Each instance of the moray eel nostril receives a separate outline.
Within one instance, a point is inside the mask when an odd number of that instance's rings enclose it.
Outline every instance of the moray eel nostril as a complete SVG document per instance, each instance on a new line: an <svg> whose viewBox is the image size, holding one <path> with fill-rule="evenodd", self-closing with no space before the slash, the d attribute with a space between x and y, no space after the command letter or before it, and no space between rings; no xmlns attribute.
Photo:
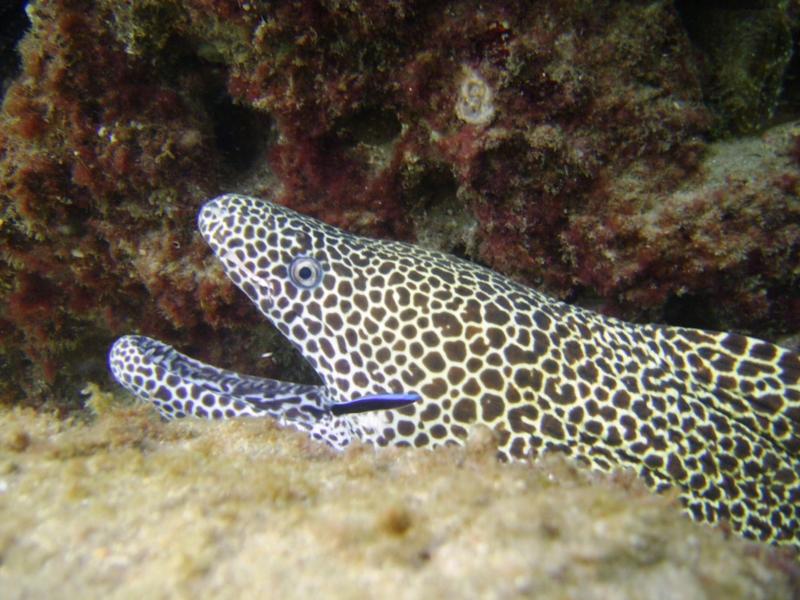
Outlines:
<svg viewBox="0 0 800 600"><path fill-rule="evenodd" d="M478 265L408 244L357 237L273 203L231 193L209 201L199 213L198 226L228 275L315 369L322 384L302 385L236 374L196 361L151 338L129 335L115 342L108 359L114 377L136 395L153 402L165 418L189 415L205 417L270 416L338 449L357 439L379 445L437 446L463 442L472 423L484 423L496 431L500 459L532 459L547 451L561 451L599 470L629 465L656 491L677 486L686 511L697 520L713 523L725 519L745 537L800 547L800 355L769 343L735 334L623 322L557 301Z"/></svg>

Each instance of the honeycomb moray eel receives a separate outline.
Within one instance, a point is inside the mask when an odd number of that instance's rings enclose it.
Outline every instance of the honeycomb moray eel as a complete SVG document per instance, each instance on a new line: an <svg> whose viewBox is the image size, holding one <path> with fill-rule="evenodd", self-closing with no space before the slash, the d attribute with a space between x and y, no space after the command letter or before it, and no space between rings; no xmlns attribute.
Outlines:
<svg viewBox="0 0 800 600"><path fill-rule="evenodd" d="M546 451L560 451L604 472L618 466L631 466L656 492L677 485L686 511L697 520L714 523L724 519L746 537L800 548L800 356L775 345L741 335L665 326L630 324L557 301L476 264L405 243L357 237L268 201L229 193L208 202L199 212L198 227L231 278L317 371L322 385L302 385L238 374L198 362L157 341L141 336L123 336L110 349L109 364L115 378L133 394L153 402L165 419L190 415L207 418L270 416L338 449L357 439L375 444L427 447L464 442L470 425L483 422L496 432L500 459L531 459Z"/></svg>

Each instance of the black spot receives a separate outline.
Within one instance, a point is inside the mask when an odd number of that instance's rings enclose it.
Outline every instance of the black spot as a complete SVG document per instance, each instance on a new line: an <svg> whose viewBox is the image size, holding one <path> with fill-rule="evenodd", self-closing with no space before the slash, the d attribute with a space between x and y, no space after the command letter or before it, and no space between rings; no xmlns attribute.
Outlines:
<svg viewBox="0 0 800 600"><path fill-rule="evenodd" d="M720 354L710 363L715 370L722 372L731 372L735 366L735 362L733 358L728 355Z"/></svg>
<svg viewBox="0 0 800 600"><path fill-rule="evenodd" d="M647 421L653 414L651 409L647 406L645 402L641 400L638 400L632 404L632 411L643 421Z"/></svg>
<svg viewBox="0 0 800 600"><path fill-rule="evenodd" d="M428 435L424 432L420 432L415 438L413 443L415 447L422 447L428 445L429 441Z"/></svg>
<svg viewBox="0 0 800 600"><path fill-rule="evenodd" d="M563 427L560 421L548 414L544 414L541 419L541 432L559 440L563 440L565 436Z"/></svg>
<svg viewBox="0 0 800 600"><path fill-rule="evenodd" d="M153 395L154 398L164 401L169 401L172 399L172 395L171 391L167 388L160 385L156 391Z"/></svg>
<svg viewBox="0 0 800 600"><path fill-rule="evenodd" d="M512 431L519 433L532 433L536 431L535 421L538 417L538 411L533 405L523 405L509 410L507 418L511 427Z"/></svg>
<svg viewBox="0 0 800 600"><path fill-rule="evenodd" d="M626 389L630 392L634 394L638 394L640 392L639 383L636 377L630 376L626 376L622 378L622 382Z"/></svg>
<svg viewBox="0 0 800 600"><path fill-rule="evenodd" d="M480 373L480 380L487 389L500 390L503 388L503 379L501 373L494 369L486 369Z"/></svg>
<svg viewBox="0 0 800 600"><path fill-rule="evenodd" d="M482 417L484 421L491 422L503 414L504 408L504 402L500 397L492 394L484 394L480 401L482 410Z"/></svg>
<svg viewBox="0 0 800 600"><path fill-rule="evenodd" d="M579 344L575 341L570 340L564 346L564 357L568 362L569 364L573 364L583 358L583 353L581 348Z"/></svg>
<svg viewBox="0 0 800 600"><path fill-rule="evenodd" d="M521 312L516 312L514 315L514 319L516 324L524 328L530 328L532 325L532 321L528 315L528 314Z"/></svg>
<svg viewBox="0 0 800 600"><path fill-rule="evenodd" d="M729 334L721 341L720 345L735 354L739 355L743 354L747 346L747 338L737 334Z"/></svg>
<svg viewBox="0 0 800 600"><path fill-rule="evenodd" d="M432 323L444 337L458 337L462 335L463 328L459 320L454 317L452 313L446 312L441 312L432 314Z"/></svg>
<svg viewBox="0 0 800 600"><path fill-rule="evenodd" d="M421 392L426 398L437 399L446 394L447 390L447 386L444 380L440 378L436 378L434 381L422 387Z"/></svg>
<svg viewBox="0 0 800 600"><path fill-rule="evenodd" d="M475 356L483 356L488 352L489 348L485 341L482 337L478 337L470 344L469 349L471 354Z"/></svg>
<svg viewBox="0 0 800 600"><path fill-rule="evenodd" d="M732 456L728 454L723 453L719 453L717 457L718 463L721 470L727 472L734 472L739 462Z"/></svg>
<svg viewBox="0 0 800 600"><path fill-rule="evenodd" d="M499 309L492 305L488 305L485 310L484 319L490 323L501 326L506 324L511 320L507 312Z"/></svg>
<svg viewBox="0 0 800 600"><path fill-rule="evenodd" d="M601 407L599 412L601 417L605 420L610 422L616 420L617 413L615 408L611 406L605 405Z"/></svg>
<svg viewBox="0 0 800 600"><path fill-rule="evenodd" d="M355 293L351 298L351 300L356 307L362 312L366 312L368 309L369 303L367 298L364 294L360 293Z"/></svg>
<svg viewBox="0 0 800 600"><path fill-rule="evenodd" d="M447 434L447 429L441 424L435 424L429 429L431 436L437 439L443 439Z"/></svg>
<svg viewBox="0 0 800 600"><path fill-rule="evenodd" d="M746 458L751 455L752 449L750 446L750 442L743 438L736 438L736 442L733 448L733 454L738 458Z"/></svg>
<svg viewBox="0 0 800 600"><path fill-rule="evenodd" d="M428 403L424 410L420 412L420 418L424 421L431 421L437 419L441 413L441 410L438 404L434 403Z"/></svg>
<svg viewBox="0 0 800 600"><path fill-rule="evenodd" d="M546 353L550 345L550 340L545 334L537 330L532 332L533 340L534 351L537 356L542 355Z"/></svg>
<svg viewBox="0 0 800 600"><path fill-rule="evenodd" d="M482 323L482 316L481 305L477 301L470 299L467 303L461 314L462 320L466 323Z"/></svg>
<svg viewBox="0 0 800 600"><path fill-rule="evenodd" d="M520 369L517 369L514 374L514 382L519 389L529 389L535 392L539 392L542 388L543 378L542 374L537 370L524 368Z"/></svg>
<svg viewBox="0 0 800 600"><path fill-rule="evenodd" d="M666 469L667 471L674 480L681 483L685 481L688 475L688 474L679 458L674 454L670 454L667 460Z"/></svg>
<svg viewBox="0 0 800 600"><path fill-rule="evenodd" d="M463 380L466 375L465 371L460 367L450 367L447 374L448 382L453 386L457 385Z"/></svg>
<svg viewBox="0 0 800 600"><path fill-rule="evenodd" d="M404 419L397 422L397 430L400 435L407 437L413 434L416 429L414 423L410 421Z"/></svg>
<svg viewBox="0 0 800 600"><path fill-rule="evenodd" d="M569 383L563 383L559 390L555 379L548 379L548 380L545 386L545 392L549 398L553 400L556 404L567 405L572 404L576 402L576 397L573 385Z"/></svg>
<svg viewBox="0 0 800 600"><path fill-rule="evenodd" d="M559 369L559 363L552 359L547 359L542 362L542 369L550 374L554 374L558 373Z"/></svg>
<svg viewBox="0 0 800 600"><path fill-rule="evenodd" d="M591 420L587 420L584 426L587 432L593 435L598 436L602 434L603 428L602 423L593 419L589 419Z"/></svg>
<svg viewBox="0 0 800 600"><path fill-rule="evenodd" d="M654 454L647 454L643 459L644 464L650 469L659 470L663 468L664 463L663 459L660 455Z"/></svg>
<svg viewBox="0 0 800 600"><path fill-rule="evenodd" d="M501 330L495 327L493 327L486 330L486 335L488 343L491 348L500 348L504 346L506 340L505 336Z"/></svg>
<svg viewBox="0 0 800 600"><path fill-rule="evenodd" d="M526 444L524 438L517 437L513 441L509 449L511 455L517 458L525 458L526 454Z"/></svg>
<svg viewBox="0 0 800 600"><path fill-rule="evenodd" d="M533 313L534 321L539 328L543 330L547 330L551 327L552 321L544 312L538 310Z"/></svg>
<svg viewBox="0 0 800 600"><path fill-rule="evenodd" d="M343 326L343 322L341 316L337 313L330 313L325 317L326 323L335 331L339 331Z"/></svg>
<svg viewBox="0 0 800 600"><path fill-rule="evenodd" d="M508 364L528 364L532 363L536 360L536 356L533 352L522 349L516 345L512 345L505 348L504 352L505 360Z"/></svg>
<svg viewBox="0 0 800 600"><path fill-rule="evenodd" d="M454 436L462 439L466 439L468 434L465 428L454 423L451 427L451 431Z"/></svg>
<svg viewBox="0 0 800 600"><path fill-rule="evenodd" d="M598 379L598 371L593 362L588 362L581 365L577 368L577 374L583 379L589 383L595 383Z"/></svg>
<svg viewBox="0 0 800 600"><path fill-rule="evenodd" d="M622 409L627 409L630 405L631 400L630 395L627 391L623 390L617 390L612 397L612 402L615 407Z"/></svg>
<svg viewBox="0 0 800 600"><path fill-rule="evenodd" d="M425 331L422 335L422 340L424 344L430 347L437 346L439 343L439 337L435 332L431 331Z"/></svg>
<svg viewBox="0 0 800 600"><path fill-rule="evenodd" d="M411 363L406 370L402 372L401 376L405 384L411 388L421 381L425 378L425 372L420 369L415 363Z"/></svg>
<svg viewBox="0 0 800 600"><path fill-rule="evenodd" d="M461 341L448 341L443 345L444 352L450 362L462 362L466 357L466 349L464 343Z"/></svg>
<svg viewBox="0 0 800 600"><path fill-rule="evenodd" d="M474 377L472 377L465 383L462 389L464 393L470 396L477 396L481 390L480 385Z"/></svg>
<svg viewBox="0 0 800 600"><path fill-rule="evenodd" d="M475 421L477 415L475 402L471 399L465 398L458 401L455 405L452 413L455 420L464 423L471 423Z"/></svg>
<svg viewBox="0 0 800 600"><path fill-rule="evenodd" d="M617 428L615 426L611 426L607 429L606 436L606 441L609 445L614 447L622 445L622 439Z"/></svg>
<svg viewBox="0 0 800 600"><path fill-rule="evenodd" d="M783 354L778 362L778 367L782 370L778 375L781 381L787 385L795 385L800 383L800 355L787 352Z"/></svg>
<svg viewBox="0 0 800 600"><path fill-rule="evenodd" d="M568 417L569 422L575 424L579 424L582 422L584 414L584 410L581 406L576 406L569 410Z"/></svg>
<svg viewBox="0 0 800 600"><path fill-rule="evenodd" d="M718 375L716 379L716 385L723 389L735 389L738 385L738 380L733 377L729 376L722 375Z"/></svg>
<svg viewBox="0 0 800 600"><path fill-rule="evenodd" d="M334 358L336 353L333 347L328 339L322 336L319 341L320 349L325 356L330 359Z"/></svg>
<svg viewBox="0 0 800 600"><path fill-rule="evenodd" d="M741 376L748 377L753 377L758 375L762 372L772 372L772 367L763 366L748 360L744 360L739 363L739 365L736 372Z"/></svg>
<svg viewBox="0 0 800 600"><path fill-rule="evenodd" d="M743 470L746 476L753 479L758 478L763 475L764 471L763 466L757 461L755 460L745 461L744 465Z"/></svg>
<svg viewBox="0 0 800 600"><path fill-rule="evenodd" d="M439 352L434 351L428 353L423 357L422 361L425 366L430 372L437 373L444 371L447 365Z"/></svg>

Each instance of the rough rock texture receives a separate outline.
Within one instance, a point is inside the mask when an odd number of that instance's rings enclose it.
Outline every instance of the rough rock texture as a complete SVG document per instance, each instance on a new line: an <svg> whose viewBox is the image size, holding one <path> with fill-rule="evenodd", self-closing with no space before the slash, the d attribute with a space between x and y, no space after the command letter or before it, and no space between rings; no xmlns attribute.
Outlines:
<svg viewBox="0 0 800 600"><path fill-rule="evenodd" d="M792 58L793 42L792 28L797 28L796 14L800 5L796 0L734 0L726 2L677 0L676 4L680 10L689 33L698 50L698 59L705 96L716 118L717 133L724 134L758 131L769 120L780 101L787 69Z"/></svg>
<svg viewBox="0 0 800 600"><path fill-rule="evenodd" d="M255 312L236 294L194 232L194 212L205 198L225 190L271 195L296 208L356 232L411 239L469 256L548 292L622 316L774 334L797 331L799 232L797 131L789 129L765 146L771 170L744 163L710 184L705 145L715 119L704 100L696 52L681 16L670 1L416 2L242 2L238 0L147 0L131 3L108 0L39 0L29 5L32 28L21 44L22 72L7 92L0 115L0 393L5 401L39 403L51 399L68 408L85 378L102 376L104 351L115 334L132 330L161 337L206 360L255 371L252 358L275 345L268 334L252 337Z"/></svg>
<svg viewBox="0 0 800 600"><path fill-rule="evenodd" d="M87 426L19 409L0 409L0 581L3 598L147 597L406 598L663 598L790 599L800 593L800 571L789 555L692 522L679 514L677 500L650 494L633 475L600 476L576 469L554 455L536 465L498 465L486 430L478 430L467 448L427 452L397 449L378 452L362 446L338 456L266 421L157 423L148 409L114 409Z"/></svg>

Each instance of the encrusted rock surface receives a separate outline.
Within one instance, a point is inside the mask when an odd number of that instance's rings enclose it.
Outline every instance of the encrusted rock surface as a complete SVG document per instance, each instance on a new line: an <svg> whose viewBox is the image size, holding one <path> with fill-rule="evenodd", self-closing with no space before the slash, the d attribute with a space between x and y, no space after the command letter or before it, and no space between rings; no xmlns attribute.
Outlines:
<svg viewBox="0 0 800 600"><path fill-rule="evenodd" d="M534 465L497 463L488 430L475 430L467 448L447 448L437 452L359 447L337 455L267 421L158 423L146 407L108 410L92 424L69 422L25 409L0 409L0 588L4 599L97 597L332 598L453 598L621 599L662 598L791 599L800 591L800 570L788 552L753 544L723 531L700 525L679 513L677 499L653 495L631 474L599 475L578 469L556 454Z"/></svg>

